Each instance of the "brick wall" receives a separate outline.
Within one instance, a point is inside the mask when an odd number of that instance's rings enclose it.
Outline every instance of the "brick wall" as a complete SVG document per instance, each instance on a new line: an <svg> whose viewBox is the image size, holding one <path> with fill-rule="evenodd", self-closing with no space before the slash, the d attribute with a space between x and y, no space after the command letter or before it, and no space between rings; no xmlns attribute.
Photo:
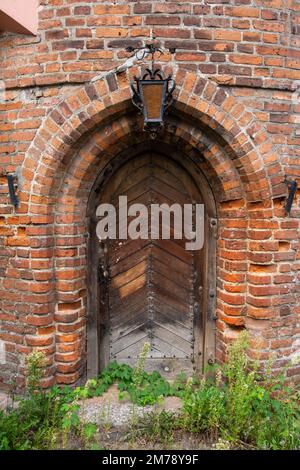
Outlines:
<svg viewBox="0 0 300 470"><path fill-rule="evenodd" d="M253 353L258 350L264 360L270 350L276 353L274 368L279 369L299 351L300 278L299 233L300 202L299 191L290 218L285 217L283 207L285 193L283 175L300 180L300 158L299 99L300 69L299 26L300 2L295 0L264 0L142 1L40 0L38 37L1 33L0 38L0 78L5 84L5 93L0 92L0 339L5 342L7 361L0 371L0 380L7 384L14 375L21 386L24 369L23 358L33 347L42 347L49 357L49 368L45 385L54 381L72 383L80 379L85 368L86 268L86 227L82 222L88 196L101 152L105 151L106 158L133 141L139 142L146 137L135 132L139 125L129 112L128 76L123 74L105 76L129 57L124 49L127 45L140 46L153 33L164 48L176 47L176 55L164 54L159 60L162 67L171 68L176 76L179 109L187 114L193 113L199 121L198 127L170 116L164 139L189 151L203 154L203 170L214 187L219 211L217 324L218 358L223 361L227 342L245 325L251 333ZM14 172L19 166L22 170L21 206L14 212L7 195L6 172ZM201 131L203 125L212 128L223 140ZM299 366L289 367L289 375L300 378ZM190 95L203 100L198 106L188 100ZM99 76L95 90L89 81ZM103 123L101 128L95 133L95 123ZM126 117L119 117L120 108Z"/></svg>

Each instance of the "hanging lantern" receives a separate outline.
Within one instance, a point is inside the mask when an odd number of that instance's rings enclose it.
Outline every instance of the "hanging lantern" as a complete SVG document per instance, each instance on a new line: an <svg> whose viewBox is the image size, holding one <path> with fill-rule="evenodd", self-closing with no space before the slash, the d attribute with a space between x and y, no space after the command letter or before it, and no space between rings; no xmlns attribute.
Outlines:
<svg viewBox="0 0 300 470"><path fill-rule="evenodd" d="M155 138L164 125L164 120L166 111L173 101L172 95L175 88L175 82L171 76L164 78L162 72L158 69L151 69L153 70L147 69L141 78L134 78L134 82L130 85L133 93L132 100L133 103L143 115L144 121L144 130L150 133L151 138ZM145 47L146 53L152 53L152 58L156 51L162 52L151 44Z"/></svg>

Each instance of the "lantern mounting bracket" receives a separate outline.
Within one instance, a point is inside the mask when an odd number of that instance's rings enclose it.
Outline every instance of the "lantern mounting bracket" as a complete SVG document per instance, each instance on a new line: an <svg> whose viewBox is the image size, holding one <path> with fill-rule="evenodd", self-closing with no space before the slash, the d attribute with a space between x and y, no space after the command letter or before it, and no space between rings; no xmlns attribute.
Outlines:
<svg viewBox="0 0 300 470"><path fill-rule="evenodd" d="M141 47L126 46L125 51L129 53L134 53L135 57L136 56L137 60L143 60L149 54L153 55L152 56L152 60L154 60L155 53L159 52L159 55L163 54L163 50L159 47L156 44L154 40L152 43L149 43ZM175 54L177 48L171 47L169 48L168 49L169 53L174 54Z"/></svg>

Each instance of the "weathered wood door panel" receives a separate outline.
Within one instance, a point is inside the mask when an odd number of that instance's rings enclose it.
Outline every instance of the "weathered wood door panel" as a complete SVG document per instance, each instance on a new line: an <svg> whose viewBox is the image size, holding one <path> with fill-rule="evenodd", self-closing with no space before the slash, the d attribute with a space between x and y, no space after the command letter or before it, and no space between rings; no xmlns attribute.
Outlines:
<svg viewBox="0 0 300 470"><path fill-rule="evenodd" d="M174 223L171 217L171 240L151 239L151 219L149 215L149 238L145 240L106 240L105 245L105 263L101 259L100 274L105 269L108 274L106 281L102 283L100 308L107 311L105 333L109 339L104 343L109 345L108 360L116 360L132 364L136 363L144 343L149 341L151 349L147 363L149 369L158 369L164 374L175 375L183 369L190 374L202 351L195 351L195 336L202 335L202 324L199 320L201 313L199 294L203 277L203 251L187 251L185 247L186 239L174 239ZM161 155L147 154L135 158L124 164L112 177L102 193L101 202L109 202L118 207L118 196L127 196L129 205L133 203L142 203L150 209L151 204L181 204L202 203L201 195L192 178L180 165ZM197 343L199 350L199 339Z"/></svg>

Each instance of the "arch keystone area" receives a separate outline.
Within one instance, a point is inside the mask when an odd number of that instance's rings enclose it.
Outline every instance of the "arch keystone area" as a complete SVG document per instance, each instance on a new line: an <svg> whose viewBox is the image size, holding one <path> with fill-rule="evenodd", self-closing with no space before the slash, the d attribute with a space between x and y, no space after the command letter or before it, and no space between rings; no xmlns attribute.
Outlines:
<svg viewBox="0 0 300 470"><path fill-rule="evenodd" d="M286 190L283 184L284 176L271 142L267 140L265 130L257 121L254 114L248 110L225 90L214 82L198 76L192 72L183 73L180 69L175 75L177 86L175 94L174 110L184 114L187 118L197 120L200 126L205 126L218 134L229 157L234 160L246 187L247 198L251 201L263 200L267 197L276 197L284 195ZM130 84L131 77L140 73L139 67L118 74L111 73L95 82L87 84L78 89L74 95L68 97L56 106L44 120L33 141L26 155L23 166L24 191L35 194L42 190L43 185L38 182L39 174L54 176L52 169L75 149L77 142L94 130L114 120L120 114L132 111Z"/></svg>

